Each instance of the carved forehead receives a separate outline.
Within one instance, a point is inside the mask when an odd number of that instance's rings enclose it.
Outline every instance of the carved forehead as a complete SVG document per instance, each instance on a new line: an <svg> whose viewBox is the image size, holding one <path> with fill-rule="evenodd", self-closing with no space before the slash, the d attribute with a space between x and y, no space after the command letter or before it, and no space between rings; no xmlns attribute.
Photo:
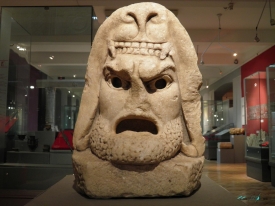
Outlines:
<svg viewBox="0 0 275 206"><path fill-rule="evenodd" d="M173 61L170 57L168 57L163 60L162 61L159 57L153 56L136 55L126 54L119 54L115 59L109 58L106 62L105 67L108 67L117 72L125 72L129 74L130 75L137 74L142 78L149 78L158 74L168 69L175 70L175 65Z"/></svg>

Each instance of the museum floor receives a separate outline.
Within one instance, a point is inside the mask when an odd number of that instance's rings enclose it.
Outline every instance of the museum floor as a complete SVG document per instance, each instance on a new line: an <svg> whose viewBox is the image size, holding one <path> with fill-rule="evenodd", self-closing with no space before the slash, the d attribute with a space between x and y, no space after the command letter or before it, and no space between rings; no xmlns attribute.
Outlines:
<svg viewBox="0 0 275 206"><path fill-rule="evenodd" d="M248 205L260 205L260 206L264 205L275 206L275 187L272 186L270 182L261 182L257 180L251 178L246 175L246 163L234 164L224 164L226 163L219 164L215 161L205 160L204 172L208 177L227 190L237 198L246 197L242 201Z"/></svg>
<svg viewBox="0 0 275 206"><path fill-rule="evenodd" d="M206 160L204 168L204 174L214 181L222 187L229 191L236 199L241 197L246 199L239 201L242 201L248 205L275 205L275 187L272 186L270 182L261 182L251 178L247 177L246 172L246 164L224 164L226 163L219 164L215 161ZM18 206L24 205L37 195L38 195L44 191L20 191L0 190L0 205L3 206L7 205Z"/></svg>

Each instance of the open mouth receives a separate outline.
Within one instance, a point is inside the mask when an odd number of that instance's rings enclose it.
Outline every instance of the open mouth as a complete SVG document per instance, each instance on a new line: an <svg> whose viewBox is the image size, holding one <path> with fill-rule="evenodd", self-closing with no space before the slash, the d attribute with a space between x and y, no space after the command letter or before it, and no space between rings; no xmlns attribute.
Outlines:
<svg viewBox="0 0 275 206"><path fill-rule="evenodd" d="M116 128L116 132L117 134L120 133L127 131L140 132L148 132L153 134L157 134L158 133L157 126L152 122L148 120L140 119L124 119L118 124Z"/></svg>

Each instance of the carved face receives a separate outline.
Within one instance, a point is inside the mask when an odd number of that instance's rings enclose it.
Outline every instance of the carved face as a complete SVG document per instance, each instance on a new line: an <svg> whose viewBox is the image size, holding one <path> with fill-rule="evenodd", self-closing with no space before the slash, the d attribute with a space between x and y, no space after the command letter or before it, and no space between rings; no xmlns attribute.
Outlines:
<svg viewBox="0 0 275 206"><path fill-rule="evenodd" d="M187 156L194 157L202 156L204 149L204 139L201 134L200 121L200 95L198 91L201 83L201 75L197 66L197 55L188 34L174 15L165 8L154 3L145 3L140 6L133 5L119 9L110 16L100 27L94 40L88 63L85 87L83 91L80 110L74 133L74 145L77 151L83 151L90 147L92 151L98 158L118 163L133 164L154 164L173 157L180 151Z"/></svg>
<svg viewBox="0 0 275 206"><path fill-rule="evenodd" d="M183 140L182 133L180 94L177 77L175 71L175 66L170 56L161 61L159 57L127 54L118 54L115 59L108 58L104 66L103 72L104 78L101 82L101 89L99 99L99 111L92 129L91 138L91 149L98 157L120 163L141 164L152 164L170 158L177 153Z"/></svg>

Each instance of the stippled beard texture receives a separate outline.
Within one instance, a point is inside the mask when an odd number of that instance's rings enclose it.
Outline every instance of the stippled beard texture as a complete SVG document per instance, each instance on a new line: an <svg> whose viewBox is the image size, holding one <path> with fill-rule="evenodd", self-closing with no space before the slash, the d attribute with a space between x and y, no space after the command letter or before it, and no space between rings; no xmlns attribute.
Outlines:
<svg viewBox="0 0 275 206"><path fill-rule="evenodd" d="M90 144L92 152L98 157L104 160L107 160L115 163L122 164L142 165L147 164L156 164L162 161L169 159L173 157L179 152L183 138L183 124L181 116L169 122L164 126L163 131L155 135L148 132L139 132L127 131L117 134L108 130L104 125L108 125L107 120L103 119L100 115L95 118L90 134Z"/></svg>

